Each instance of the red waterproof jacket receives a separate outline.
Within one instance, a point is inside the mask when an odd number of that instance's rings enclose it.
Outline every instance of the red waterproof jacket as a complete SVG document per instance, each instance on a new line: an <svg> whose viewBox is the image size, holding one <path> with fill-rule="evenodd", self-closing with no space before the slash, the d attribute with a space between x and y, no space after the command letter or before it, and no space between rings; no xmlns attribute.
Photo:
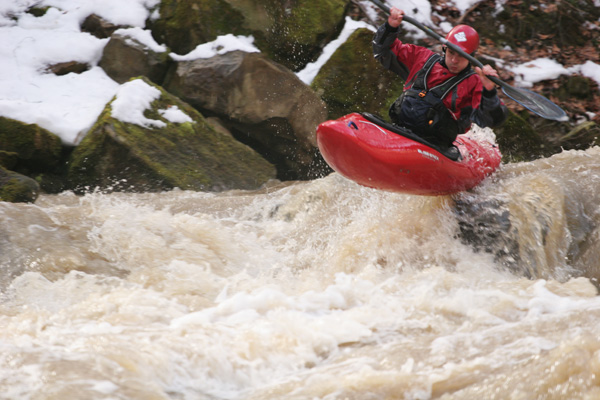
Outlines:
<svg viewBox="0 0 600 400"><path fill-rule="evenodd" d="M456 87L454 91L448 94L443 100L444 104L457 120L460 118L462 110L469 106L473 109L479 108L481 101L483 85L478 75L473 74L462 81ZM434 53L429 49L411 44L404 44L397 38L389 50L396 55L398 61L406 66L409 72L406 82L411 82L418 71L422 69L425 63ZM441 84L456 75L452 73L444 66L440 63L435 63L427 77L427 87L432 88ZM404 90L410 89L405 86Z"/></svg>
<svg viewBox="0 0 600 400"><path fill-rule="evenodd" d="M459 123L461 131L466 132L473 122L482 127L493 127L503 123L507 115L507 110L498 97L496 89L489 91L484 88L478 75L474 74L461 81L452 92L443 99L443 103ZM373 42L373 49L375 57L384 67L400 75L405 82L411 82L416 73L423 68L426 61L435 53L430 50L417 45L402 43L397 37L398 29L390 27L386 22L376 32ZM434 87L455 76L445 66L443 62L435 64L427 77L427 84L428 88Z"/></svg>

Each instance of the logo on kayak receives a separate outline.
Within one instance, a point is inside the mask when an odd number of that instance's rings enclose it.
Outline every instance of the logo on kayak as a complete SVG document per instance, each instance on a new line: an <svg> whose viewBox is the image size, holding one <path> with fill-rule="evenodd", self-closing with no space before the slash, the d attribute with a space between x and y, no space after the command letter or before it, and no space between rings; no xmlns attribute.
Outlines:
<svg viewBox="0 0 600 400"><path fill-rule="evenodd" d="M467 40L466 34L463 32L459 32L453 36L459 42L466 42Z"/></svg>
<svg viewBox="0 0 600 400"><path fill-rule="evenodd" d="M439 161L439 157L438 157L435 155L426 151L419 149L418 148L418 153L419 153L425 157L436 161Z"/></svg>

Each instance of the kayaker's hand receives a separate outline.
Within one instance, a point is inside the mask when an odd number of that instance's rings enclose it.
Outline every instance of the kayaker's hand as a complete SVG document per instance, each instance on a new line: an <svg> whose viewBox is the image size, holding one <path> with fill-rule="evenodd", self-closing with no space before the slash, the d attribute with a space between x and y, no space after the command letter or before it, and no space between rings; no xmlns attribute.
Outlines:
<svg viewBox="0 0 600 400"><path fill-rule="evenodd" d="M499 78L498 72L494 68L489 65L484 65L483 69L478 67L474 68L475 72L480 76L484 88L490 91L495 88L495 83L488 78L487 75Z"/></svg>
<svg viewBox="0 0 600 400"><path fill-rule="evenodd" d="M391 27L396 28L400 25L403 19L405 12L395 7L392 7L388 18L388 23Z"/></svg>

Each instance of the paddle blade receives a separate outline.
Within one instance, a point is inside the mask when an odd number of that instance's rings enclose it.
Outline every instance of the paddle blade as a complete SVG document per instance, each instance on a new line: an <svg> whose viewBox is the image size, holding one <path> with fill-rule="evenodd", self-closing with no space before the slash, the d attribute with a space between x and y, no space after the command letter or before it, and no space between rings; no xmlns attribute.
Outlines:
<svg viewBox="0 0 600 400"><path fill-rule="evenodd" d="M548 99L534 92L520 88L515 88L506 84L501 87L503 92L503 93L513 100L520 104L530 111L544 118L559 121L567 121L568 117L563 109Z"/></svg>

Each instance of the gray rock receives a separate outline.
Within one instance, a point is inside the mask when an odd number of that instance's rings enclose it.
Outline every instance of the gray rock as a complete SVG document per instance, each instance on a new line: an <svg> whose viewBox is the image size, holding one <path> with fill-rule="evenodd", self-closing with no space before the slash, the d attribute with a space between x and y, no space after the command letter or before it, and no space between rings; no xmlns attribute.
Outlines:
<svg viewBox="0 0 600 400"><path fill-rule="evenodd" d="M112 38L105 47L99 65L106 73L106 74L119 83L123 83L135 77L144 76L161 86L171 61L167 51L161 52L156 52L136 39L128 36L124 31L118 31L110 37Z"/></svg>
<svg viewBox="0 0 600 400"><path fill-rule="evenodd" d="M243 141L259 151L266 158L278 167L279 177L285 179L301 179L309 176L312 166L318 158L315 133L317 125L327 119L326 105L313 90L305 84L290 70L259 53L248 53L236 51L206 59L179 62L176 68L172 69L165 81L165 89L189 103L207 115L215 115L221 118L237 139Z"/></svg>
<svg viewBox="0 0 600 400"><path fill-rule="evenodd" d="M81 26L81 30L84 32L87 32L101 39L108 38L118 29L124 27L122 26L113 24L105 20L99 16L95 14L90 14L84 21Z"/></svg>

